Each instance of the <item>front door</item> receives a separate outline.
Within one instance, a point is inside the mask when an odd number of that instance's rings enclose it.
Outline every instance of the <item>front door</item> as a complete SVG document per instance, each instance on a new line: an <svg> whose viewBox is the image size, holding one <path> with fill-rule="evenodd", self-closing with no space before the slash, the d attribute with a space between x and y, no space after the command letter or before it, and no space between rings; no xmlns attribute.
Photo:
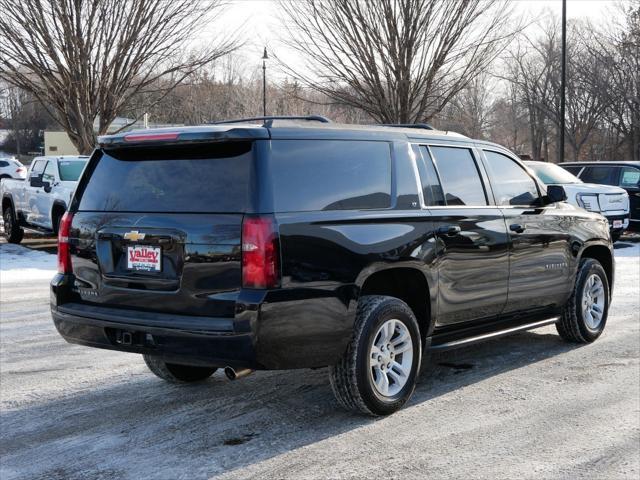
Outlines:
<svg viewBox="0 0 640 480"><path fill-rule="evenodd" d="M485 162L490 179L495 200L503 212L510 239L510 270L508 300L504 313L524 312L534 314L539 311L556 308L562 306L570 294L573 283L573 256L570 250L569 234L571 217L561 215L557 204L542 206L541 193L535 181L521 165L504 152L483 150Z"/></svg>
<svg viewBox="0 0 640 480"><path fill-rule="evenodd" d="M431 186L424 194L425 201L430 212L437 240L438 304L437 327L471 321L487 321L496 318L502 311L506 302L508 285L508 237L503 216L499 208L490 205L483 183L483 178L471 148L433 145L421 148L422 159L418 158L421 179L433 175L438 179L430 182Z"/></svg>
<svg viewBox="0 0 640 480"><path fill-rule="evenodd" d="M26 183L24 190L24 197L22 209L26 212L26 221L31 224L40 225L42 216L42 214L39 209L38 200L39 192L43 190L42 186L40 184L47 162L45 159L35 160L35 161L29 175L29 179Z"/></svg>

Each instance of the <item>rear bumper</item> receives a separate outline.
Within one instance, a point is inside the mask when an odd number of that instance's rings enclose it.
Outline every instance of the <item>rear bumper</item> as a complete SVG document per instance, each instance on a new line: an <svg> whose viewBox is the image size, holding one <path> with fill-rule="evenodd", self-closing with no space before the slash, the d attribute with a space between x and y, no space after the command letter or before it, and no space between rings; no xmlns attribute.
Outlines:
<svg viewBox="0 0 640 480"><path fill-rule="evenodd" d="M69 301L70 277L57 274L51 283L51 312L54 323L61 336L70 343L125 352L161 356L166 362L193 365L261 369L284 369L318 367L334 364L342 355L350 338L353 324L355 302L345 302L342 292L306 289L303 296L300 291L241 291L237 299L235 317L214 317L170 314L124 309Z"/></svg>
<svg viewBox="0 0 640 480"><path fill-rule="evenodd" d="M258 368L252 333L238 334L224 327L230 323L229 319L179 316L163 316L153 319L148 312L120 311L108 308L90 307L80 304L69 303L59 307L52 306L52 315L55 326L64 339L69 342L88 346L134 353L158 355L170 362L219 367L230 366L237 367Z"/></svg>

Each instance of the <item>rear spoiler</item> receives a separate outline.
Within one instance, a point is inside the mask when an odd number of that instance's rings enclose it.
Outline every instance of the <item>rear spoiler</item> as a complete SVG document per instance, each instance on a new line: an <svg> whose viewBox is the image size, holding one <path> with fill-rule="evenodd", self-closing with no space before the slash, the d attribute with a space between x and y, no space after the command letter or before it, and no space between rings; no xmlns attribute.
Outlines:
<svg viewBox="0 0 640 480"><path fill-rule="evenodd" d="M98 137L98 145L102 148L112 148L128 146L144 146L191 143L204 143L224 141L247 141L270 138L269 131L261 126L246 126L240 127L234 126L213 125L200 127L184 127L173 129L164 128L160 129L137 130L119 134L102 136Z"/></svg>

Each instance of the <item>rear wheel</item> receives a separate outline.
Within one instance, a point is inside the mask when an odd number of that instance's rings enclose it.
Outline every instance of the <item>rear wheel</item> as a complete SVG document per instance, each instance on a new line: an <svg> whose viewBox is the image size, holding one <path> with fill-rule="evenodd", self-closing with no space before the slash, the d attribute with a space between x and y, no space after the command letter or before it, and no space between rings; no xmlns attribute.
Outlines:
<svg viewBox="0 0 640 480"><path fill-rule="evenodd" d="M614 232L616 233L611 233L611 237L613 242L615 243L615 242L619 241L622 235L622 232Z"/></svg>
<svg viewBox="0 0 640 480"><path fill-rule="evenodd" d="M203 381L210 377L217 369L213 367L206 367L183 365L164 362L160 357L149 355L142 355L147 366L155 375L164 380L174 383L189 383Z"/></svg>
<svg viewBox="0 0 640 480"><path fill-rule="evenodd" d="M4 233L6 238L9 243L13 243L18 244L23 239L24 231L18 223L13 210L12 206L6 206L3 212L4 228Z"/></svg>
<svg viewBox="0 0 640 480"><path fill-rule="evenodd" d="M604 330L607 320L609 304L609 287L606 273L599 262L594 259L588 258L581 261L579 267L573 293L566 305L561 319L556 325L557 331L563 339L576 343L590 343L596 340Z"/></svg>
<svg viewBox="0 0 640 480"><path fill-rule="evenodd" d="M354 329L354 335L342 359L335 365L330 368L330 381L336 399L344 408L371 415L385 415L393 413L402 407L410 397L414 390L421 357L421 342L418 324L412 311L406 304L397 298L382 296L364 296L359 302Z"/></svg>

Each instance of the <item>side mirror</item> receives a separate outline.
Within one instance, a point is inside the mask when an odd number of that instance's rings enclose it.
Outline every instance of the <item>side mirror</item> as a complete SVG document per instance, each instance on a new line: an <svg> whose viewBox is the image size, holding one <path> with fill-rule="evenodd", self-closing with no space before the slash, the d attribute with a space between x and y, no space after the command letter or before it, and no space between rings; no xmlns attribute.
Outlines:
<svg viewBox="0 0 640 480"><path fill-rule="evenodd" d="M43 186L42 177L41 175L35 175L30 177L29 183L31 187L36 187L38 188Z"/></svg>
<svg viewBox="0 0 640 480"><path fill-rule="evenodd" d="M42 183L43 188L46 193L50 193L52 189L50 182L44 181Z"/></svg>
<svg viewBox="0 0 640 480"><path fill-rule="evenodd" d="M564 188L560 185L548 185L547 188L547 198L549 204L553 203L566 201L568 197Z"/></svg>

